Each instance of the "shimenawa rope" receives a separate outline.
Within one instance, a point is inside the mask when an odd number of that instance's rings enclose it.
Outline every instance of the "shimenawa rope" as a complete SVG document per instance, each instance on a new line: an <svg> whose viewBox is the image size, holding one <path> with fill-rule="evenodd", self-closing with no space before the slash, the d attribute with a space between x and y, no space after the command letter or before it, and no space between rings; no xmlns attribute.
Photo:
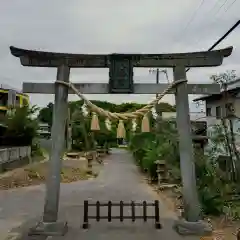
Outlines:
<svg viewBox="0 0 240 240"><path fill-rule="evenodd" d="M182 79L180 80L174 81L160 94L148 104L142 108L130 113L126 112L127 113L122 113L110 112L99 107L94 104L90 101L75 87L73 83L69 82L66 82L58 80L54 83L64 84L63 85L67 86L73 90L73 92L79 96L91 110L93 113L93 117L91 125L91 130L99 130L100 128L99 126L97 114L104 117L108 118L110 120L119 120L119 123L117 132L118 137L124 138L125 134L124 124L123 121L125 120L132 119L136 119L139 117L143 117L142 126L142 131L145 132L149 132L149 124L147 116L147 114L155 105L159 103L159 101L175 87L179 84L183 83L188 81L186 79Z"/></svg>

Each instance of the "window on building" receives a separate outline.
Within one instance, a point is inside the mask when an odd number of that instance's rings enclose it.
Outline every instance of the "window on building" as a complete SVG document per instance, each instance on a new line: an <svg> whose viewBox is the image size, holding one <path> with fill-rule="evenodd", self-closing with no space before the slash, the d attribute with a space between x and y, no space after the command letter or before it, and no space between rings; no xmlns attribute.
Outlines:
<svg viewBox="0 0 240 240"><path fill-rule="evenodd" d="M8 101L8 94L6 93L0 93L0 106L5 106L6 108Z"/></svg>
<svg viewBox="0 0 240 240"><path fill-rule="evenodd" d="M234 108L233 103L227 103L226 105L225 103L226 115L229 116L234 114Z"/></svg>
<svg viewBox="0 0 240 240"><path fill-rule="evenodd" d="M28 100L25 98L23 98L23 106L28 106Z"/></svg>
<svg viewBox="0 0 240 240"><path fill-rule="evenodd" d="M20 97L18 96L16 96L16 104L15 102L16 107L20 107Z"/></svg>
<svg viewBox="0 0 240 240"><path fill-rule="evenodd" d="M218 106L216 108L216 118L219 119L221 118L221 108L222 107Z"/></svg>
<svg viewBox="0 0 240 240"><path fill-rule="evenodd" d="M213 110L209 107L207 107L206 110L206 115L208 116L212 116L211 110Z"/></svg>

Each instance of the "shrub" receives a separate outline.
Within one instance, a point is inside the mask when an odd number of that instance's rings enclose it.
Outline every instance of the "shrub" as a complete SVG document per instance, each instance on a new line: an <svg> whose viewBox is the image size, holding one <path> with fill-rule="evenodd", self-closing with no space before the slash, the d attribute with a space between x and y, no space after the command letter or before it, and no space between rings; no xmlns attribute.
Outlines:
<svg viewBox="0 0 240 240"><path fill-rule="evenodd" d="M165 160L169 173L170 178L169 181L177 183L181 183L180 160L178 146L178 136L174 124L162 121L155 129L155 131L150 133L138 133L131 136L129 149L133 152L133 155L140 167L147 172L152 179L156 179L156 171L155 160ZM224 213L224 209L229 206L228 199L233 192L237 192L236 184L228 180L220 169L217 162L216 153L220 147L214 146L211 152L204 156L201 152L195 151L195 161L196 179L199 198L202 208L203 214L220 215ZM237 217L239 206L236 210L234 203L231 207L231 214ZM222 144L222 143L217 136L214 136L215 144ZM221 135L220 139L223 139Z"/></svg>

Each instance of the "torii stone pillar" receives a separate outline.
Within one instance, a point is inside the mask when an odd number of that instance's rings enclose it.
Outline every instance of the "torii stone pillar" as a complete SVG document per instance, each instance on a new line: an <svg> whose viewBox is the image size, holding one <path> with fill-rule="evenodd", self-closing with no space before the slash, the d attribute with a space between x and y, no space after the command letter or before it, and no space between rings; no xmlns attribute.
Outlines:
<svg viewBox="0 0 240 240"><path fill-rule="evenodd" d="M200 220L200 215L201 209L199 204L196 183L195 169L192 136L190 119L189 112L189 104L187 90L187 83L182 83L177 86L175 95L176 105L176 110L177 118L176 116L177 123L177 127L179 135L179 148L180 158L185 160L180 162L183 191L184 199L184 213L186 220L193 222ZM173 68L174 81L181 79L186 79L186 71L185 66L179 65Z"/></svg>
<svg viewBox="0 0 240 240"><path fill-rule="evenodd" d="M65 141L67 118L68 120L68 87L64 85L60 84L55 84L55 97L53 113L53 123L51 132L52 144L50 157L49 162L49 174L47 179L46 188L46 195L44 208L43 221L39 222L38 225L30 230L29 235L64 235L67 231L68 227L66 222L57 222L58 218L59 198L60 190L62 159L64 147L66 143ZM67 65L63 64L57 68L57 80L68 82L69 81L70 69Z"/></svg>

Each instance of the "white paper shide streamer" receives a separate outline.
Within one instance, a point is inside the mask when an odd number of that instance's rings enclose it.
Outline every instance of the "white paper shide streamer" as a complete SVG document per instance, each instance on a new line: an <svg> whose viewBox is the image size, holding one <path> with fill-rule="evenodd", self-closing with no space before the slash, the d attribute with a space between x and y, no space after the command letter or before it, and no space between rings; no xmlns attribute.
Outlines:
<svg viewBox="0 0 240 240"><path fill-rule="evenodd" d="M88 112L87 105L84 103L81 108L82 110L82 114L83 112L84 117L87 117L89 113Z"/></svg>
<svg viewBox="0 0 240 240"><path fill-rule="evenodd" d="M137 124L136 119L133 119L132 122L132 131L135 132L137 128Z"/></svg>
<svg viewBox="0 0 240 240"><path fill-rule="evenodd" d="M108 130L111 131L111 121L107 118L105 121L105 125Z"/></svg>

